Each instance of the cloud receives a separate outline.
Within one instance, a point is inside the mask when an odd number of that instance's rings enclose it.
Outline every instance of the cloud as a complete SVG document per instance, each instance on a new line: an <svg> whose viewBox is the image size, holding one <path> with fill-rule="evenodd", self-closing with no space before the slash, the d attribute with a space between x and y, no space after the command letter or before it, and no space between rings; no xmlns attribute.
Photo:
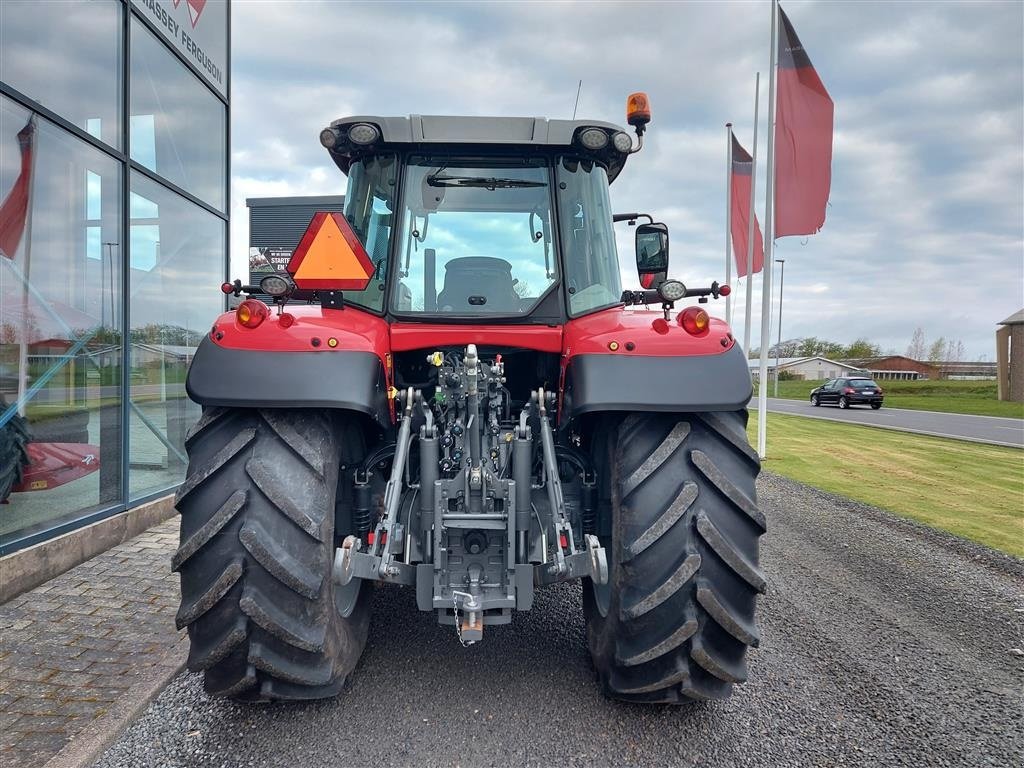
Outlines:
<svg viewBox="0 0 1024 768"><path fill-rule="evenodd" d="M643 88L650 94L655 114L642 152L632 157L611 190L615 211L647 211L671 226L673 273L691 286L725 278L725 122L732 121L742 144L751 147L754 71L761 70L757 212L764 219L769 4L763 2L615 3L304 3L238 3L233 8L232 248L236 270L245 269L247 249L245 196L340 194L346 183L316 140L320 128L339 116L361 114L473 114L571 116L579 79L583 80L578 115L620 122L626 94ZM932 337L962 338L970 357L993 356L995 323L1024 306L1024 102L1024 6L1018 3L806 3L791 1L785 8L837 106L832 193L824 231L811 238L786 238L776 243L775 257L786 259L783 337L814 336L845 342L861 337L903 352L916 326ZM631 228L619 223L616 233L624 284L636 284ZM760 282L754 281L753 346L759 335ZM734 321L741 329L745 285L734 293ZM707 304L710 312L724 316L724 301Z"/></svg>

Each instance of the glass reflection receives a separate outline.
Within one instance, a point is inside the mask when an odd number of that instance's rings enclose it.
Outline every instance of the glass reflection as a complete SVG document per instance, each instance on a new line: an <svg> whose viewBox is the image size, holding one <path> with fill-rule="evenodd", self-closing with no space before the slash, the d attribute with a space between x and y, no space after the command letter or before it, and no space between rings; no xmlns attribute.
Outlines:
<svg viewBox="0 0 1024 768"><path fill-rule="evenodd" d="M225 109L222 103L171 53L140 23L133 19L131 40L130 155L133 160L159 174L183 189L219 209L224 210L225 191Z"/></svg>
<svg viewBox="0 0 1024 768"><path fill-rule="evenodd" d="M37 0L1 0L0 5L0 78L6 83L101 140L116 148L120 148L121 58L121 4L115 0L94 0L90 2L55 2L41 3Z"/></svg>
<svg viewBox="0 0 1024 768"><path fill-rule="evenodd" d="M0 98L0 423L0 497L8 497L0 509L0 544L8 533L51 524L120 501L121 445L120 400L121 373L120 164L78 139L10 101Z"/></svg>
<svg viewBox="0 0 1024 768"><path fill-rule="evenodd" d="M185 470L184 435L200 414L200 408L186 397L184 385L186 371L200 340L224 304L220 291L225 247L225 222L141 175L132 174L130 200L131 231L130 314L131 321L129 439L130 463L130 494L133 499L180 483Z"/></svg>

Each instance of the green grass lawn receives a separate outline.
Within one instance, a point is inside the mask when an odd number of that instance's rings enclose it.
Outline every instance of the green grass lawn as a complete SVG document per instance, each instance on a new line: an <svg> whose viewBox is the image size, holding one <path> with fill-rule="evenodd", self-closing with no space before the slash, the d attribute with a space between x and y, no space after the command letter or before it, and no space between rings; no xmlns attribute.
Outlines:
<svg viewBox="0 0 1024 768"><path fill-rule="evenodd" d="M952 440L770 413L768 417L768 442L765 469L811 486L876 506L1020 557L1024 557L1024 450ZM756 446L756 419L751 419L747 430L751 441Z"/></svg>
<svg viewBox="0 0 1024 768"><path fill-rule="evenodd" d="M879 384L883 390L886 407L1015 418L1024 418L1024 404L997 400L996 381L960 381L948 380L894 381L880 380ZM788 381L779 381L779 398L808 400L810 391L823 382L802 380ZM774 382L769 381L768 396L774 396Z"/></svg>

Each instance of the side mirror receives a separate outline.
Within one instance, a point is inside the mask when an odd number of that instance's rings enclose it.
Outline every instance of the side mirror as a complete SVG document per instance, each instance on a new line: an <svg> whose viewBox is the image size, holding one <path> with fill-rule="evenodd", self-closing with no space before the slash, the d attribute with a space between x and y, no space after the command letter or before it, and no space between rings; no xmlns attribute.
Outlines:
<svg viewBox="0 0 1024 768"><path fill-rule="evenodd" d="M636 255L637 267L642 287L646 289L655 288L667 278L669 258L669 236L667 226L663 223L651 223L638 226L635 233Z"/></svg>

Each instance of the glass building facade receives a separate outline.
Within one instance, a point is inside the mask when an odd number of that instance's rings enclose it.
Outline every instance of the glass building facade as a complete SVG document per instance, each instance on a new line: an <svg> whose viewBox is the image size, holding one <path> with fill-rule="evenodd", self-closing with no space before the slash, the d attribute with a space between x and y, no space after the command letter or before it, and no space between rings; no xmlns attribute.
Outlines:
<svg viewBox="0 0 1024 768"><path fill-rule="evenodd" d="M0 4L0 469L23 466L0 508L0 555L168 494L182 479L185 467L184 437L200 411L184 394L185 372L200 339L224 303L217 286L226 278L229 198L229 66L230 8L227 0L3 0Z"/></svg>

